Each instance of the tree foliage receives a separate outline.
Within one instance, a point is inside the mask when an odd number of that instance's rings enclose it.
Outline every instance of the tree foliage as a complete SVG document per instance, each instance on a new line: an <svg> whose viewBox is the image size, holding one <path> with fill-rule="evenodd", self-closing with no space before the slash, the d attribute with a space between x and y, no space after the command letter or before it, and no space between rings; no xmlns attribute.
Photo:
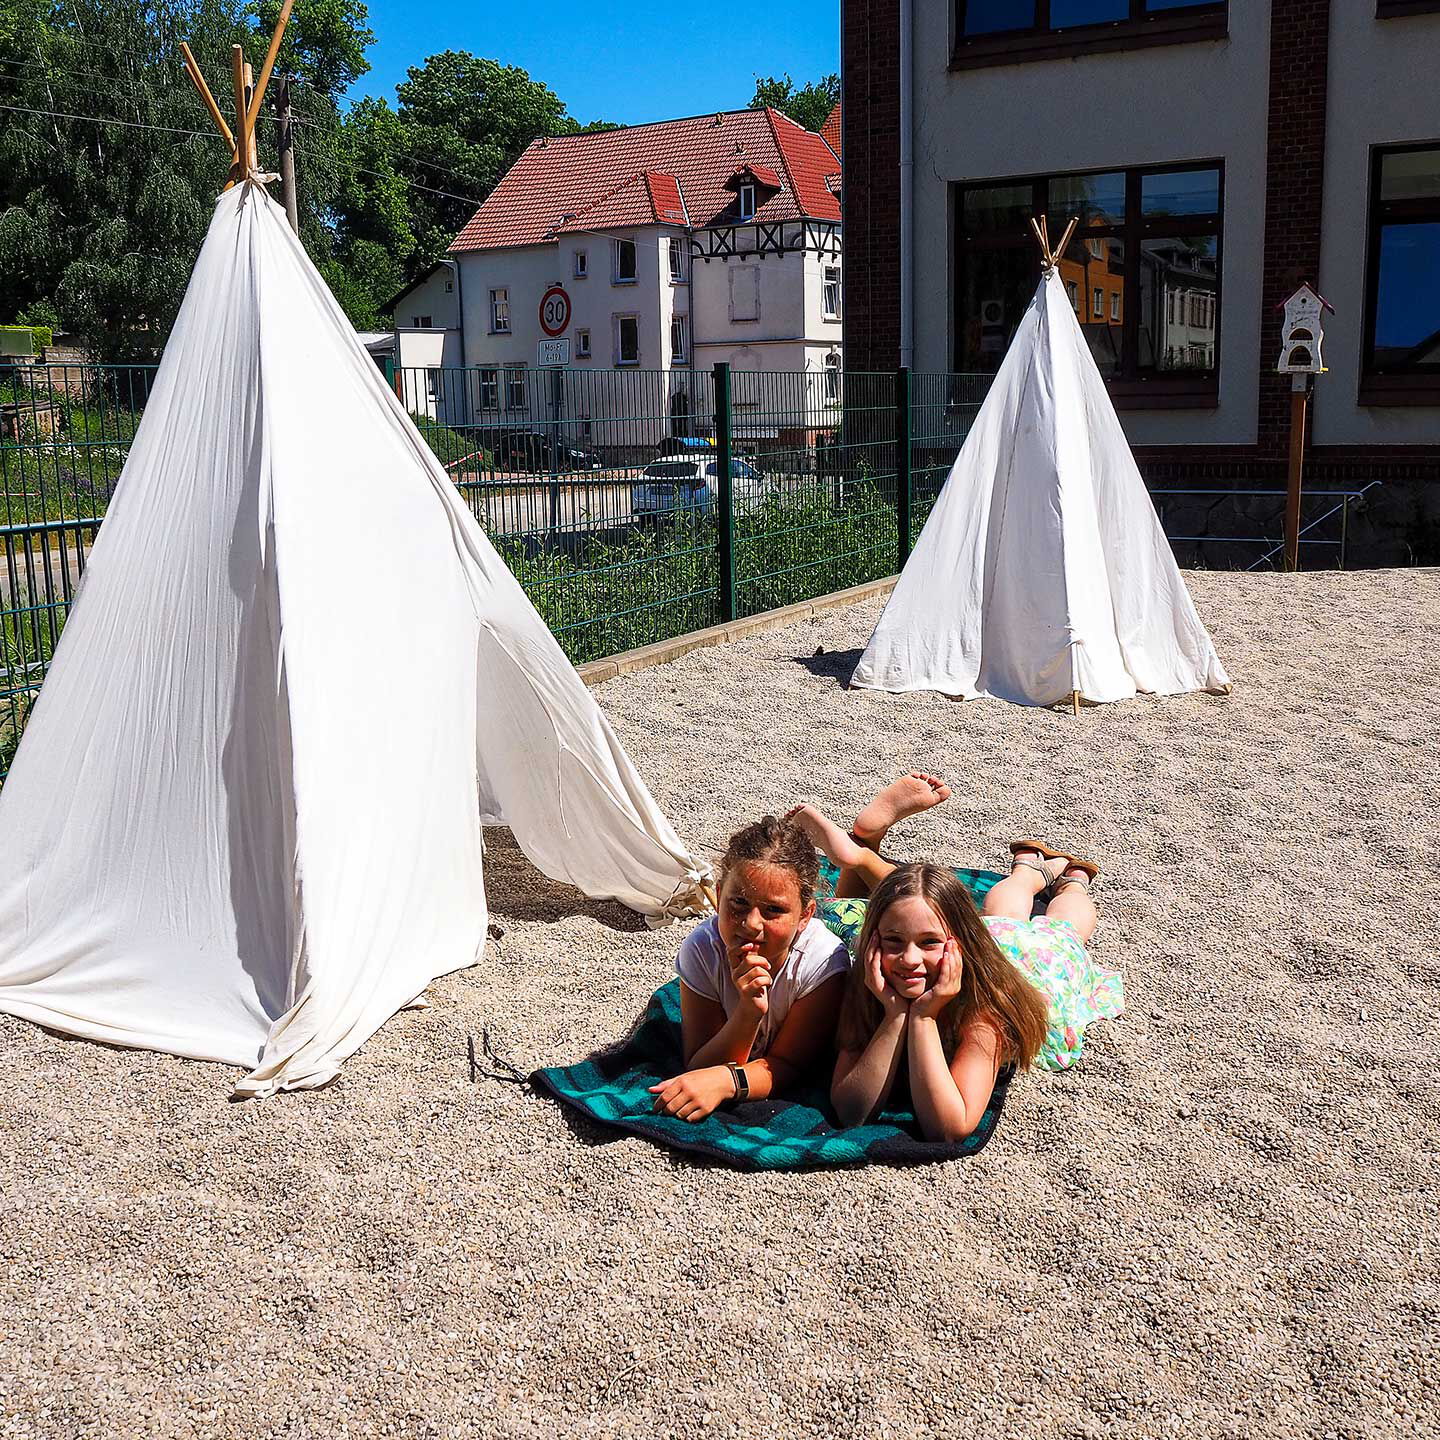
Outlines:
<svg viewBox="0 0 1440 1440"><path fill-rule="evenodd" d="M840 82L838 74L831 74L797 88L789 72L780 76L756 77L756 91L748 107L753 109L774 108L807 129L819 133L831 111L840 98Z"/></svg>

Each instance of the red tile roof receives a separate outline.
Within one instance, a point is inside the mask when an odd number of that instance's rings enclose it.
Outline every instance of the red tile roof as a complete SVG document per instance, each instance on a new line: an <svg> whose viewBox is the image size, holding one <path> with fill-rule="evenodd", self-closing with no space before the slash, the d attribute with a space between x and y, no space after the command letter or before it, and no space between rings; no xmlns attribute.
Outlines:
<svg viewBox="0 0 1440 1440"><path fill-rule="evenodd" d="M839 168L836 155L825 141L772 109L734 111L606 131L537 140L524 151L451 245L451 252L549 243L557 233L658 224L685 224L700 227L734 220L736 200L724 183L740 168L769 172L779 189L760 204L756 218L766 221L812 218L839 223L841 207L825 180Z"/></svg>
<svg viewBox="0 0 1440 1440"><path fill-rule="evenodd" d="M820 134L834 152L837 157L841 157L841 104L837 102L822 126Z"/></svg>

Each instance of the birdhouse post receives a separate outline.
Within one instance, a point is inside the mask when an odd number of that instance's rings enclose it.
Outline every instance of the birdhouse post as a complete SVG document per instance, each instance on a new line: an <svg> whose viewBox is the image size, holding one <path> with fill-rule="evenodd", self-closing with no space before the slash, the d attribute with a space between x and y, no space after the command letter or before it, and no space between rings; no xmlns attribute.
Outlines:
<svg viewBox="0 0 1440 1440"><path fill-rule="evenodd" d="M1277 367L1278 373L1292 375L1290 445L1284 537L1284 569L1293 572L1299 569L1299 543L1306 418L1311 375L1325 373L1321 354L1324 312L1334 308L1307 284L1303 284L1283 305L1282 351Z"/></svg>

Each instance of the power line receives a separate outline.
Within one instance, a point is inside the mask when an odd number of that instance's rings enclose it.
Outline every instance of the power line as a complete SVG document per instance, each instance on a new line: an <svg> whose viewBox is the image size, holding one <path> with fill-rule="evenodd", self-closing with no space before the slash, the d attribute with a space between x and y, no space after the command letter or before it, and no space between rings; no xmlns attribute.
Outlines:
<svg viewBox="0 0 1440 1440"><path fill-rule="evenodd" d="M55 119L64 119L119 126L141 130L211 139L220 138L217 131L203 131L148 124L109 117L85 115L27 107L0 104L0 110L30 114Z"/></svg>

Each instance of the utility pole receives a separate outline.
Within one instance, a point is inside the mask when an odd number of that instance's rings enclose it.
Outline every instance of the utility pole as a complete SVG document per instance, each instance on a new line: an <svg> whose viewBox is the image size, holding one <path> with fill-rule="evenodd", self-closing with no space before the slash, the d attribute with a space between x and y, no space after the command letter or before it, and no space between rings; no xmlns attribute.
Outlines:
<svg viewBox="0 0 1440 1440"><path fill-rule="evenodd" d="M279 166L286 214L293 233L299 234L297 197L294 165L292 115L290 104L289 77L283 76L278 78L276 94L273 99L277 122Z"/></svg>

